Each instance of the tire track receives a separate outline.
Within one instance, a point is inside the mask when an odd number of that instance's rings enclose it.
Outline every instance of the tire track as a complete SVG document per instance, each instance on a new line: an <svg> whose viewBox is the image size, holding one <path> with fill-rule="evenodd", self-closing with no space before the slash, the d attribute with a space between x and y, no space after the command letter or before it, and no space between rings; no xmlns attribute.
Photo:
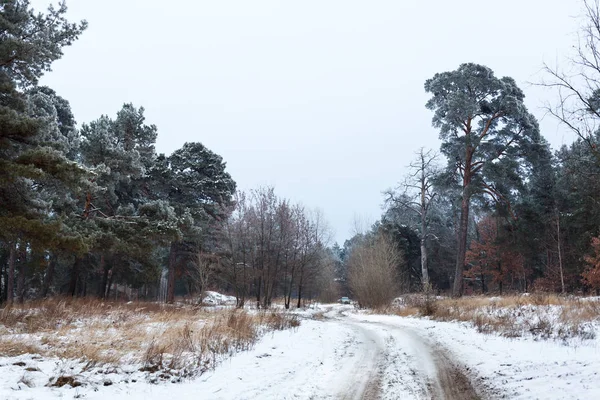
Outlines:
<svg viewBox="0 0 600 400"><path fill-rule="evenodd" d="M439 345L431 341L418 332L410 328L378 322L360 321L345 317L340 313L335 319L340 322L354 326L361 331L364 336L370 338L370 343L378 343L372 350L377 354L378 360L376 369L369 372L368 381L359 397L341 397L351 399L367 399L392 398L394 387L381 387L380 377L383 373L383 363L385 352L398 349L381 347L381 343L389 342L391 346L403 348L414 353L412 362L419 364L413 371L420 371L420 376L403 376L406 381L412 379L420 381L421 389L413 387L409 388L412 395L416 399L449 400L482 400L463 367L451 357L450 353Z"/></svg>

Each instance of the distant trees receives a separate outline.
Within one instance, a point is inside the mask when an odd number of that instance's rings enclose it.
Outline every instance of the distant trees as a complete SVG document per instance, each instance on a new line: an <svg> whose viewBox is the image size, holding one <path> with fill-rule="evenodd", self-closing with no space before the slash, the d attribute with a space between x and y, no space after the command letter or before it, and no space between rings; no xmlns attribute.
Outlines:
<svg viewBox="0 0 600 400"><path fill-rule="evenodd" d="M456 269L453 291L454 296L461 296L463 291L463 274L468 243L467 238L471 198L475 195L486 195L510 209L510 191L521 183L521 171L526 160L527 147L539 140L539 131L537 121L527 110L523 102L525 96L511 77L496 78L491 69L477 64L463 64L455 71L439 73L425 82L425 90L432 95L426 107L434 112L433 123L434 127L439 128L442 142L441 150L449 162L445 172L453 178L461 190L460 199L460 218L458 227Z"/></svg>
<svg viewBox="0 0 600 400"><path fill-rule="evenodd" d="M228 273L228 279L234 288L238 302L238 306L242 307L251 297L259 307L269 307L276 296L283 296L285 308L290 308L294 299L296 307L300 307L304 298L317 296L325 292L334 291L331 255L327 250L327 234L326 227L319 213L310 213L302 206L290 204L288 200L279 198L272 187L255 189L249 193L237 193L237 206L227 224L227 241L231 262Z"/></svg>

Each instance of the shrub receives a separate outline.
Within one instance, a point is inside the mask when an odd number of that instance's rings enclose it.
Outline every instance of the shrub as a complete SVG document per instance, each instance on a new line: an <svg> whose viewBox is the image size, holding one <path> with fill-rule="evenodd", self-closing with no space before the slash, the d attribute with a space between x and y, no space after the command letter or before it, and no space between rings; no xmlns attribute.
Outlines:
<svg viewBox="0 0 600 400"><path fill-rule="evenodd" d="M398 289L397 276L397 266L404 261L402 256L387 237L380 235L371 240L366 239L352 250L348 262L348 276L350 288L360 307L378 308L388 306L397 294Z"/></svg>

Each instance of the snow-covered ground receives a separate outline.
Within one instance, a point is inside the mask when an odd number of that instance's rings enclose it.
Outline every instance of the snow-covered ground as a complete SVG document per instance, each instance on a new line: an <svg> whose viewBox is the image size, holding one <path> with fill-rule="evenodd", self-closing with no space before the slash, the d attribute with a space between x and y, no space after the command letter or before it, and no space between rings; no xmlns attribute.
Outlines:
<svg viewBox="0 0 600 400"><path fill-rule="evenodd" d="M600 341L596 338L568 344L552 340L536 340L532 337L512 338L479 333L467 323L433 321L426 319L376 315L355 312L350 306L332 305L310 310L298 328L270 333L261 339L252 350L238 354L197 378L171 384L172 379L151 378L137 370L84 369L82 364L57 360L43 360L31 355L0 359L0 399L47 399L54 398L117 399L341 399L424 399L435 398L462 399L476 398L537 399L600 399ZM75 376L84 386L55 388L45 387L50 378L65 373Z"/></svg>

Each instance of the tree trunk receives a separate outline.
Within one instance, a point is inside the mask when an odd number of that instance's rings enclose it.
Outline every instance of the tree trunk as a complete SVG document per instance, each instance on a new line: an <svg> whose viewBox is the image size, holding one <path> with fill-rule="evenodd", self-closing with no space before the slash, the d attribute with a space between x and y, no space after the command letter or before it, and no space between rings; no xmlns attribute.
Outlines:
<svg viewBox="0 0 600 400"><path fill-rule="evenodd" d="M261 290L262 278L260 277L258 277L256 286L257 286L256 296L256 300L257 308L260 308L260 306Z"/></svg>
<svg viewBox="0 0 600 400"><path fill-rule="evenodd" d="M25 282L25 278L27 270L27 255L26 248L22 242L19 247L19 273L17 279L17 299L19 304L23 304L24 302Z"/></svg>
<svg viewBox="0 0 600 400"><path fill-rule="evenodd" d="M21 260L19 268L19 274L17 280L17 297L19 305L24 303L25 289L25 276L27 272L27 264L26 260Z"/></svg>
<svg viewBox="0 0 600 400"><path fill-rule="evenodd" d="M104 296L104 299L109 299L111 289L114 275L114 272L111 268L108 272L108 281L106 285Z"/></svg>
<svg viewBox="0 0 600 400"><path fill-rule="evenodd" d="M241 294L241 298L238 302L238 307L242 309L245 305L245 299L247 292L247 267L245 255L245 249L244 251L244 255L242 261L242 279Z"/></svg>
<svg viewBox="0 0 600 400"><path fill-rule="evenodd" d="M170 248L169 262L168 269L167 293L166 298L166 303L172 304L174 301L175 282L177 253L177 243L172 241Z"/></svg>
<svg viewBox="0 0 600 400"><path fill-rule="evenodd" d="M16 252L15 243L10 243L10 249L8 265L7 290L7 303L12 305L14 297L14 286L15 264Z"/></svg>
<svg viewBox="0 0 600 400"><path fill-rule="evenodd" d="M79 278L79 275L81 260L80 258L76 258L76 259L73 266L70 279L69 288L68 294L73 297L75 296L77 287L77 283Z"/></svg>
<svg viewBox="0 0 600 400"><path fill-rule="evenodd" d="M109 269L107 265L106 264L104 255L101 255L100 262L100 268L102 271L102 278L100 286L98 290L98 297L104 299L106 296L106 289L108 281L109 273Z"/></svg>
<svg viewBox="0 0 600 400"><path fill-rule="evenodd" d="M301 308L302 290L303 286L302 281L302 277L298 286L298 297L297 308Z"/></svg>
<svg viewBox="0 0 600 400"><path fill-rule="evenodd" d="M0 265L0 304L6 302L6 286L7 280L8 258L5 260L1 260L3 261Z"/></svg>
<svg viewBox="0 0 600 400"><path fill-rule="evenodd" d="M420 248L421 250L421 266L423 290L426 292L430 291L429 281L427 259L427 251L426 247L427 233L427 196L427 181L425 160L423 154L423 150L422 148L420 153L421 161L421 177L420 181L421 185L420 192L421 202L420 206L421 228Z"/></svg>
<svg viewBox="0 0 600 400"><path fill-rule="evenodd" d="M486 292L485 280L485 276L483 272L482 271L481 276L482 290L482 294L485 294Z"/></svg>
<svg viewBox="0 0 600 400"><path fill-rule="evenodd" d="M422 237L420 242L421 254L421 266L423 290L426 292L430 289L429 285L429 281L427 261L426 242L426 238Z"/></svg>
<svg viewBox="0 0 600 400"><path fill-rule="evenodd" d="M466 256L467 244L468 222L469 215L470 197L467 193L468 187L464 187L463 191L459 229L457 237L457 258L453 291L453 297L461 297L463 293L463 273Z"/></svg>
<svg viewBox="0 0 600 400"><path fill-rule="evenodd" d="M285 289L284 297L285 303L285 308L288 309L290 308L292 294L293 288L293 277L292 277L289 285Z"/></svg>
<svg viewBox="0 0 600 400"><path fill-rule="evenodd" d="M561 239L560 232L560 214L557 209L557 215L556 219L557 223L557 246L558 254L559 268L561 283L561 291L563 295L565 292L565 286L563 270L562 259Z"/></svg>
<svg viewBox="0 0 600 400"><path fill-rule="evenodd" d="M46 298L48 294L50 285L52 284L53 279L56 266L56 256L51 254L49 257L49 259L45 275L43 281L40 296L40 298Z"/></svg>

